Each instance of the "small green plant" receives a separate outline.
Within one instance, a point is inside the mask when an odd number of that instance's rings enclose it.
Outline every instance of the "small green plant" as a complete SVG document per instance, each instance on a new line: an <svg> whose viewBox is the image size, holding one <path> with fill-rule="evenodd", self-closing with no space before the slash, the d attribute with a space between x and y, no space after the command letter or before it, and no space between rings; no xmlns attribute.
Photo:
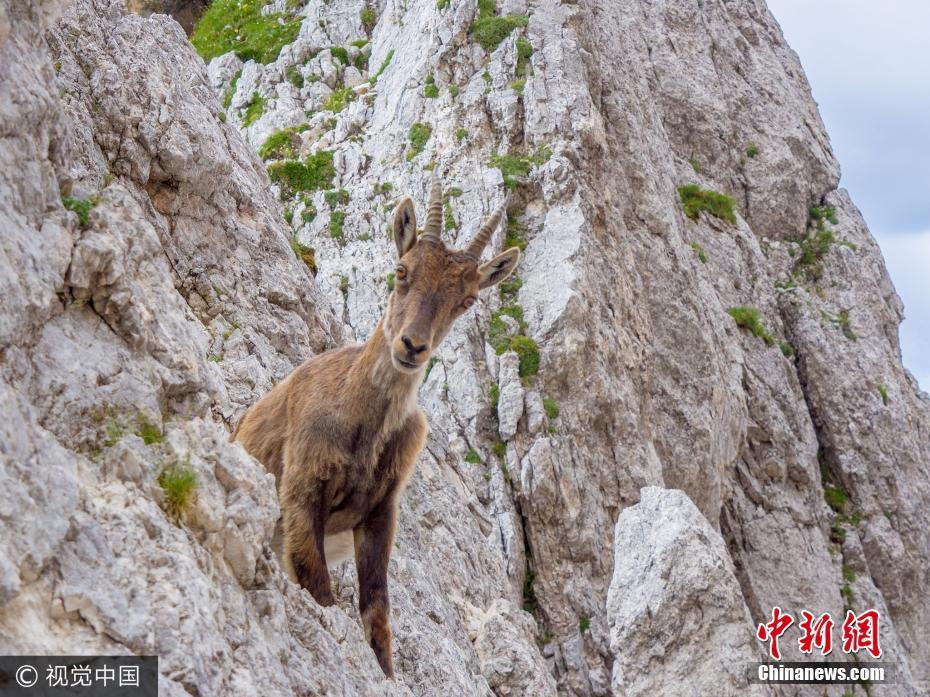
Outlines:
<svg viewBox="0 0 930 697"><path fill-rule="evenodd" d="M353 60L353 64L358 71L362 72L367 71L368 69L369 56L362 52L359 52Z"/></svg>
<svg viewBox="0 0 930 697"><path fill-rule="evenodd" d="M522 593L523 599L523 610L532 614L538 610L538 601L536 597L534 588L535 574L531 569L527 568L524 580Z"/></svg>
<svg viewBox="0 0 930 697"><path fill-rule="evenodd" d="M500 43L512 33L515 29L527 26L528 18L524 15L511 15L501 16L497 15L496 0L478 0L478 19L471 25L470 32L473 38L489 53L495 50Z"/></svg>
<svg viewBox="0 0 930 697"><path fill-rule="evenodd" d="M460 89L458 85L452 84L448 87L451 97L454 99L458 97L460 93Z"/></svg>
<svg viewBox="0 0 930 697"><path fill-rule="evenodd" d="M222 104L224 109L228 109L235 94L238 82L242 73L241 68L233 77L223 96Z"/></svg>
<svg viewBox="0 0 930 697"><path fill-rule="evenodd" d="M748 146L745 152L746 157L750 158L754 158L759 153L759 149L756 144L751 142Z"/></svg>
<svg viewBox="0 0 930 697"><path fill-rule="evenodd" d="M346 242L345 239L343 226L344 226L345 213L342 211L331 211L330 216L329 231L330 235L340 246L344 246Z"/></svg>
<svg viewBox="0 0 930 697"><path fill-rule="evenodd" d="M388 195L393 189L393 184L389 182L383 182L375 185L374 190L375 195Z"/></svg>
<svg viewBox="0 0 930 697"><path fill-rule="evenodd" d="M386 280L387 287L390 293L394 290L396 277L395 272L391 272L387 274L385 281Z"/></svg>
<svg viewBox="0 0 930 697"><path fill-rule="evenodd" d="M499 284L499 293L502 300L509 301L516 297L517 294L523 283L520 277L512 276Z"/></svg>
<svg viewBox="0 0 930 697"><path fill-rule="evenodd" d="M704 189L696 184L680 186L678 190L683 210L688 219L697 220L701 211L705 211L718 218L732 224L736 224L736 217L734 211L735 200L731 197L709 189Z"/></svg>
<svg viewBox="0 0 930 697"><path fill-rule="evenodd" d="M456 139L460 142L466 139L468 135L468 131L463 127L458 127L455 132Z"/></svg>
<svg viewBox="0 0 930 697"><path fill-rule="evenodd" d="M889 395L886 387L882 384L877 384L877 390L882 400L883 404L887 406L890 401Z"/></svg>
<svg viewBox="0 0 930 697"><path fill-rule="evenodd" d="M300 138L295 128L289 128L273 132L258 149L259 156L264 160L269 160L292 159L296 157L301 143Z"/></svg>
<svg viewBox="0 0 930 697"><path fill-rule="evenodd" d="M375 25L377 20L377 15L375 10L369 5L365 5L360 11L360 18L362 25L367 32L371 32Z"/></svg>
<svg viewBox="0 0 930 697"><path fill-rule="evenodd" d="M500 440L497 440L492 447L492 452L502 461L504 460L506 453L506 443Z"/></svg>
<svg viewBox="0 0 930 697"><path fill-rule="evenodd" d="M529 62L534 50L529 40L525 37L521 36L516 41L517 56L516 75L521 77L526 75L530 64Z"/></svg>
<svg viewBox="0 0 930 697"><path fill-rule="evenodd" d="M478 452L471 448L465 457L465 462L472 464L481 464L482 460Z"/></svg>
<svg viewBox="0 0 930 697"><path fill-rule="evenodd" d="M285 77L292 85L298 89L303 88L305 81L303 76L297 66L289 66L285 72Z"/></svg>
<svg viewBox="0 0 930 697"><path fill-rule="evenodd" d="M135 434L141 438L146 445L151 445L163 442L164 436L159 427L150 421L144 414L140 414L137 418L137 428Z"/></svg>
<svg viewBox="0 0 930 697"><path fill-rule="evenodd" d="M350 61L347 49L343 47L334 46L330 47L330 51L331 55L337 59L344 66L349 65Z"/></svg>
<svg viewBox="0 0 930 697"><path fill-rule="evenodd" d="M449 231L456 230L458 227L454 217L451 205L448 199L447 199L444 205L444 230Z"/></svg>
<svg viewBox="0 0 930 697"><path fill-rule="evenodd" d="M741 306L728 308L727 311L731 316L739 327L746 329L755 336L764 340L767 345L774 345L774 338L765 327L762 321L761 313L754 307Z"/></svg>
<svg viewBox="0 0 930 697"><path fill-rule="evenodd" d="M315 257L315 249L311 247L301 244L295 234L290 240L290 245L297 258L304 262L304 263L315 277L317 273L317 267Z"/></svg>
<svg viewBox="0 0 930 697"><path fill-rule="evenodd" d="M356 96L352 87L344 86L344 87L334 90L323 105L323 109L335 113L341 112L350 102L354 101Z"/></svg>
<svg viewBox="0 0 930 697"><path fill-rule="evenodd" d="M447 193L449 197L458 198L463 194L463 190L460 187L454 186L449 188Z"/></svg>
<svg viewBox="0 0 930 697"><path fill-rule="evenodd" d="M489 162L490 166L497 168L501 171L505 186L512 189L520 185L523 179L528 176L532 168L548 161L552 154L552 150L544 146L531 155L503 154L494 153L491 157Z"/></svg>
<svg viewBox="0 0 930 697"><path fill-rule="evenodd" d="M437 9L441 11L446 9L447 8L449 4L449 0L437 0Z"/></svg>
<svg viewBox="0 0 930 697"><path fill-rule="evenodd" d="M271 181L280 185L285 192L291 194L331 188L333 179L336 173L333 163L333 151L321 150L307 157L303 161L291 160L273 163L268 168L268 173Z"/></svg>
<svg viewBox="0 0 930 697"><path fill-rule="evenodd" d="M856 579L856 574L850 566L843 564L842 569L842 576L844 580L848 583L853 583Z"/></svg>
<svg viewBox="0 0 930 697"><path fill-rule="evenodd" d="M422 152L430 138L432 133L432 129L430 125L418 122L412 125L408 131L409 148L406 157L407 162L411 160Z"/></svg>
<svg viewBox="0 0 930 697"><path fill-rule="evenodd" d="M522 379L534 375L538 372L540 361L540 356L537 343L531 338L521 335L510 338L510 348L518 354L519 358L519 374Z"/></svg>
<svg viewBox="0 0 930 697"><path fill-rule="evenodd" d="M302 18L291 18L281 13L261 14L264 3L257 0L214 0L198 22L190 38L192 44L206 62L216 57L232 51L243 61L252 60L265 64L275 61L282 47L295 41L299 32Z"/></svg>
<svg viewBox="0 0 930 697"><path fill-rule="evenodd" d="M110 417L105 426L106 438L104 442L105 446L110 447L116 444L122 437L126 435L126 430L124 426L114 419Z"/></svg>
<svg viewBox="0 0 930 697"><path fill-rule="evenodd" d="M523 77L519 79L515 80L510 83L511 87L518 96L522 96L525 87L526 81Z"/></svg>
<svg viewBox="0 0 930 697"><path fill-rule="evenodd" d="M90 221L89 217L91 209L96 205L96 199L92 197L85 199L74 198L66 196L62 198L62 205L68 210L77 214L80 226L87 227Z"/></svg>
<svg viewBox="0 0 930 697"><path fill-rule="evenodd" d="M700 174L701 168L699 163L695 158L689 159L689 163L695 173Z"/></svg>
<svg viewBox="0 0 930 697"><path fill-rule="evenodd" d="M492 381L489 385L488 390L489 400L492 410L496 411L498 404L500 392L498 384Z"/></svg>
<svg viewBox="0 0 930 697"><path fill-rule="evenodd" d="M376 73L369 80L370 84L374 85L386 69L390 63L393 57L394 53L394 49L391 49L384 60Z"/></svg>
<svg viewBox="0 0 930 697"><path fill-rule="evenodd" d="M196 472L187 464L175 464L163 469L158 477L157 482L164 494L163 506L166 513L177 521L193 501L198 483Z"/></svg>
<svg viewBox="0 0 930 697"><path fill-rule="evenodd" d="M327 204L332 208L336 207L338 205L343 204L343 205L348 203L350 199L347 190L343 189L333 190L324 193L324 198Z"/></svg>
<svg viewBox="0 0 930 697"><path fill-rule="evenodd" d="M848 309L842 309L839 313L836 319L836 322L844 336L851 341L856 341L858 337L852 328Z"/></svg>
<svg viewBox="0 0 930 697"><path fill-rule="evenodd" d="M343 274L340 278L339 289L342 295L345 296L348 294L349 286L349 278Z"/></svg>
<svg viewBox="0 0 930 697"><path fill-rule="evenodd" d="M851 587L848 583L844 583L840 589L840 593L844 600L846 606L851 608L853 599L853 592Z"/></svg>
<svg viewBox="0 0 930 697"><path fill-rule="evenodd" d="M824 487L824 498L827 504L835 511L839 513L843 512L849 500L849 495L842 487L829 485Z"/></svg>
<svg viewBox="0 0 930 697"><path fill-rule="evenodd" d="M786 340L781 342L779 346L781 351L785 357L789 358L789 359L794 357L796 352L794 347L792 343Z"/></svg>
<svg viewBox="0 0 930 697"><path fill-rule="evenodd" d="M583 634L590 628L590 618L586 616L579 617L579 632Z"/></svg>
<svg viewBox="0 0 930 697"><path fill-rule="evenodd" d="M434 76L431 74L426 77L424 92L424 97L429 98L437 98L439 95L439 89L435 82Z"/></svg>
<svg viewBox="0 0 930 697"><path fill-rule="evenodd" d="M707 260L705 250L701 244L697 242L692 242L690 245L693 250L697 256L701 263L706 264Z"/></svg>
<svg viewBox="0 0 930 697"><path fill-rule="evenodd" d="M243 126L249 126L259 119L264 112L266 100L256 92L253 92L250 101L246 106L242 121Z"/></svg>
<svg viewBox="0 0 930 697"><path fill-rule="evenodd" d="M544 397L543 402L544 408L548 418L551 420L558 418L560 410L556 402L552 399L548 397Z"/></svg>

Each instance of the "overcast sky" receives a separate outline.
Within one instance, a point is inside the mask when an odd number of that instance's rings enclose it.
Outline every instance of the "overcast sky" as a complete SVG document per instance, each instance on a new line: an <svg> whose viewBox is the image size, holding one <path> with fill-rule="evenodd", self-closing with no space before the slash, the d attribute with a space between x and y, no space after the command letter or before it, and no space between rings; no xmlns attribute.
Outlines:
<svg viewBox="0 0 930 697"><path fill-rule="evenodd" d="M906 318L900 332L905 365L917 378L923 390L930 392L930 187L930 3L926 0L896 0L889 2L858 0L768 0L769 8L782 27L786 39L800 57L842 169L841 186L847 188L881 246L895 287L904 302Z"/></svg>

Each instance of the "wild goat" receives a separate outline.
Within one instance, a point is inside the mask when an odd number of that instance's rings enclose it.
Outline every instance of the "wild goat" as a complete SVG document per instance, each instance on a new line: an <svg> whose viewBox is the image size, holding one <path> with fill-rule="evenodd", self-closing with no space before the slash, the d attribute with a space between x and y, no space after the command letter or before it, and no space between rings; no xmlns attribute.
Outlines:
<svg viewBox="0 0 930 697"><path fill-rule="evenodd" d="M365 634L386 676L393 677L387 570L394 537L399 498L413 470L429 429L424 415L417 405L417 393L429 356L446 335L455 320L474 304L479 291L507 279L519 261L519 249L511 248L482 264L479 257L503 215L503 207L493 212L465 250L448 249L441 239L442 195L438 182L431 189L425 228L418 239L413 201L406 196L397 207L392 226L398 256L394 288L389 297L386 311L368 342L326 352L303 363L246 412L233 436L276 477L281 503L284 569L324 607L335 603L328 566L350 555L352 537L359 583L359 608Z"/></svg>

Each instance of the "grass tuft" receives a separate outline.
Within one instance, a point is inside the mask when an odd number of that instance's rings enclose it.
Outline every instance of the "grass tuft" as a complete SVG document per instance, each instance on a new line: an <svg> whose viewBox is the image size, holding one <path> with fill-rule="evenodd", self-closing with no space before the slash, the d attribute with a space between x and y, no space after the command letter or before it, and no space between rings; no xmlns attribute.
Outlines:
<svg viewBox="0 0 930 697"><path fill-rule="evenodd" d="M762 317L760 311L753 307L741 306L728 308L727 311L733 318L737 325L748 330L755 336L763 339L767 345L774 345L774 338L765 327L762 321Z"/></svg>
<svg viewBox="0 0 930 697"><path fill-rule="evenodd" d="M302 161L296 160L289 160L271 164L268 168L268 173L271 181L279 184L285 192L292 194L299 192L320 190L330 188L336 173L333 163L333 151L320 150Z"/></svg>
<svg viewBox="0 0 930 697"><path fill-rule="evenodd" d="M259 148L258 153L263 160L272 160L293 159L297 157L301 141L296 129L292 128L288 128L273 132Z"/></svg>
<svg viewBox="0 0 930 697"><path fill-rule="evenodd" d="M377 15L375 10L369 5L365 5L360 11L359 16L362 24L366 31L370 33L377 21Z"/></svg>
<svg viewBox="0 0 930 697"><path fill-rule="evenodd" d="M849 499L849 495L843 488L836 486L824 486L824 498L828 505L835 511L839 513L843 512Z"/></svg>
<svg viewBox="0 0 930 697"><path fill-rule="evenodd" d="M315 249L311 247L301 244L295 234L290 240L290 245L297 258L304 262L313 275L317 276L317 267L315 257Z"/></svg>
<svg viewBox="0 0 930 697"><path fill-rule="evenodd" d="M74 198L65 196L61 199L64 207L68 210L77 214L80 226L88 227L90 220L89 221L90 210L97 204L94 198L82 199Z"/></svg>
<svg viewBox="0 0 930 697"><path fill-rule="evenodd" d="M264 112L266 101L264 97L260 96L257 92L253 92L250 100L246 107L242 120L243 126L250 126L261 117Z"/></svg>
<svg viewBox="0 0 930 697"><path fill-rule="evenodd" d="M408 134L409 148L405 160L410 161L422 152L430 138L432 133L432 129L430 125L418 122L411 125Z"/></svg>
<svg viewBox="0 0 930 697"><path fill-rule="evenodd" d="M190 505L193 501L198 483L196 472L188 465L175 464L162 470L158 477L157 482L164 494L164 501L163 506L166 513L176 521Z"/></svg>
<svg viewBox="0 0 930 697"><path fill-rule="evenodd" d="M696 184L680 186L678 190L683 210L688 219L697 220L701 211L705 211L718 218L732 224L736 224L736 217L734 211L735 200L731 197L712 190L702 188Z"/></svg>
<svg viewBox="0 0 930 697"><path fill-rule="evenodd" d="M552 399L546 396L543 400L544 408L548 418L551 420L558 418L560 410L556 402Z"/></svg>
<svg viewBox="0 0 930 697"><path fill-rule="evenodd" d="M497 15L496 0L479 0L478 5L479 15L470 28L470 32L473 38L489 53L495 50L503 40L509 36L515 29L528 26L528 18L524 15L511 15L501 16Z"/></svg>
<svg viewBox="0 0 930 697"><path fill-rule="evenodd" d="M552 152L550 148L543 146L531 155L503 154L494 153L491 157L489 162L490 166L497 168L501 171L505 186L512 189L523 183L522 179L526 178L533 167L543 164L550 159Z"/></svg>
<svg viewBox="0 0 930 697"><path fill-rule="evenodd" d="M262 14L263 0L214 0L197 24L189 39L205 62L232 51L243 61L252 60L265 64L276 60L282 47L293 42L297 38L302 18L291 18L281 13Z"/></svg>
<svg viewBox="0 0 930 697"><path fill-rule="evenodd" d="M482 461L480 455L473 448L465 455L465 462L472 464L480 464Z"/></svg>

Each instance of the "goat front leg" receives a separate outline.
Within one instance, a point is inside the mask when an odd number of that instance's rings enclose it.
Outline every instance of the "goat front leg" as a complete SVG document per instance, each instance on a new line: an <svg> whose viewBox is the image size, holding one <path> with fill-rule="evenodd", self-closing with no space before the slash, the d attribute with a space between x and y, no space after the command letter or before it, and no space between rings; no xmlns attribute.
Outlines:
<svg viewBox="0 0 930 697"><path fill-rule="evenodd" d="M381 501L361 524L354 529L356 564L359 583L359 609L366 638L372 648L385 676L393 679L392 636L389 619L390 608L387 577L388 567L394 537L397 514L395 496L392 492Z"/></svg>
<svg viewBox="0 0 930 697"><path fill-rule="evenodd" d="M297 482L289 481L287 469L282 483L281 502L283 514L284 556L285 564L289 565L299 584L309 591L320 606L332 606L335 602L324 550L325 524L329 514L330 498L326 481Z"/></svg>

